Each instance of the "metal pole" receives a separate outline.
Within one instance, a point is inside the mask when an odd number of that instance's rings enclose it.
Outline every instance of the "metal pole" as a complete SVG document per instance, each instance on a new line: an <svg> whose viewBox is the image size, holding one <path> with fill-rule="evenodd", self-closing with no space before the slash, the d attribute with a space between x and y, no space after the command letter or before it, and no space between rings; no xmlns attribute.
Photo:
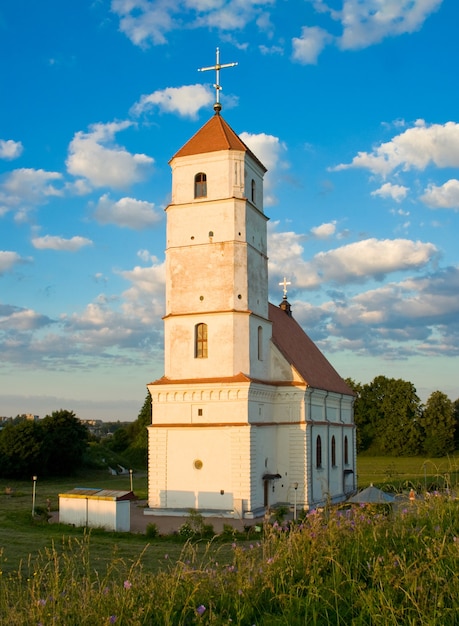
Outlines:
<svg viewBox="0 0 459 626"><path fill-rule="evenodd" d="M129 470L130 476L130 491L133 492L133 470L131 469Z"/></svg>
<svg viewBox="0 0 459 626"><path fill-rule="evenodd" d="M293 518L295 522L297 518L297 495L298 483L294 483L294 514Z"/></svg>
<svg viewBox="0 0 459 626"><path fill-rule="evenodd" d="M33 488L32 507L32 517L36 516L35 515L35 504L36 490L36 486L37 476L35 475L32 477L33 481Z"/></svg>

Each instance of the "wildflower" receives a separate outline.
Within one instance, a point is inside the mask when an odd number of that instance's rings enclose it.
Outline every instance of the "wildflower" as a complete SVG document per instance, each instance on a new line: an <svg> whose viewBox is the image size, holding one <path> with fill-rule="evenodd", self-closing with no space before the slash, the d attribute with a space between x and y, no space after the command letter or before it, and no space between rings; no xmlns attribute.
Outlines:
<svg viewBox="0 0 459 626"><path fill-rule="evenodd" d="M165 558L167 560L169 557L168 553L167 555L166 553L164 556L164 560Z"/></svg>
<svg viewBox="0 0 459 626"><path fill-rule="evenodd" d="M109 587L105 587L103 590L103 595L108 595L109 591Z"/></svg>
<svg viewBox="0 0 459 626"><path fill-rule="evenodd" d="M47 600L42 598L38 600L38 604L41 606L45 606L47 601L45 601Z"/></svg>
<svg viewBox="0 0 459 626"><path fill-rule="evenodd" d="M275 558L271 557L267 559L267 563L269 564L273 563L274 559Z"/></svg>
<svg viewBox="0 0 459 626"><path fill-rule="evenodd" d="M242 589L239 589L238 591L238 595L242 595L243 593Z"/></svg>
<svg viewBox="0 0 459 626"><path fill-rule="evenodd" d="M130 589L132 587L132 583L128 580L125 580L124 583L124 588L126 589Z"/></svg>
<svg viewBox="0 0 459 626"><path fill-rule="evenodd" d="M200 617L201 616L202 616L206 610L206 607L202 604L197 607L196 611Z"/></svg>
<svg viewBox="0 0 459 626"><path fill-rule="evenodd" d="M109 619L109 623L112 624L114 624L116 622L117 618L117 616L115 615L111 615Z"/></svg>

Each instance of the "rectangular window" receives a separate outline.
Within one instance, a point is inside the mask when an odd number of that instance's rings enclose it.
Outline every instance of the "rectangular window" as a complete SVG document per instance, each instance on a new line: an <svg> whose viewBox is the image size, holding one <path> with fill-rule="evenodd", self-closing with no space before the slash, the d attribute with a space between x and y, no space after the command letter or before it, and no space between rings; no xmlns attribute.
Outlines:
<svg viewBox="0 0 459 626"><path fill-rule="evenodd" d="M195 330L195 358L207 358L208 356L207 328L207 324L201 323L196 325Z"/></svg>

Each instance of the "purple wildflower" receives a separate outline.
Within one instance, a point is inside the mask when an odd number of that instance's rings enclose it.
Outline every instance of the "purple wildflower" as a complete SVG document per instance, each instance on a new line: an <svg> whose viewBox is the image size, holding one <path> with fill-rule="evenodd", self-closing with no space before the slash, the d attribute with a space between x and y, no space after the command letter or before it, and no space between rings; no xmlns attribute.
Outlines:
<svg viewBox="0 0 459 626"><path fill-rule="evenodd" d="M115 615L111 615L109 619L109 623L112 624L114 624L117 620L117 616Z"/></svg>
<svg viewBox="0 0 459 626"><path fill-rule="evenodd" d="M206 607L202 604L197 607L196 611L200 617L201 616L202 616L206 610Z"/></svg>

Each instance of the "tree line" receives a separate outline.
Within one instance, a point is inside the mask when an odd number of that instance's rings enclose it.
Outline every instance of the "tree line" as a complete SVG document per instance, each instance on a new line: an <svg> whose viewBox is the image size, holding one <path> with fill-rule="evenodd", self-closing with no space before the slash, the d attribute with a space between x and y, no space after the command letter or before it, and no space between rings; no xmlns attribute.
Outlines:
<svg viewBox="0 0 459 626"><path fill-rule="evenodd" d="M432 457L444 456L459 448L459 399L452 401L442 392L434 391L423 406L412 383L399 379L378 376L368 384L362 384L350 379L345 380L355 393L354 417L356 425L357 451L375 455L412 456L423 454ZM70 411L61 409L37 421L24 420L7 424L0 432L0 477L27 478L35 474L54 476L70 475L87 463L90 456L91 447L99 446L100 457L105 457L107 451L122 455L135 467L147 467L147 427L151 422L151 399L148 393L136 420L116 430L111 437L100 440L92 438L86 426Z"/></svg>
<svg viewBox="0 0 459 626"><path fill-rule="evenodd" d="M459 448L459 398L452 402L442 391L434 391L423 406L412 383L401 379L390 378L380 375L368 384L362 384L350 379L345 379L356 395L354 410L354 417L357 428L357 451L376 455L413 456L422 454L432 457L444 456Z"/></svg>

